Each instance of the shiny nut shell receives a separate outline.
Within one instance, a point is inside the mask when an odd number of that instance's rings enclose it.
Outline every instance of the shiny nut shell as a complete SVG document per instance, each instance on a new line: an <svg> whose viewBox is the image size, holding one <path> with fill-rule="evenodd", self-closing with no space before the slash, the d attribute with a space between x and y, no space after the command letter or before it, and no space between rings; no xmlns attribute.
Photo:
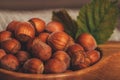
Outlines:
<svg viewBox="0 0 120 80"><path fill-rule="evenodd" d="M68 68L70 65L70 60L71 60L69 55L64 51L56 51L53 55L52 59L53 58L56 58L64 62L67 66Z"/></svg>
<svg viewBox="0 0 120 80"><path fill-rule="evenodd" d="M1 43L1 48L3 49L8 53L15 54L21 49L21 45L19 41L15 39L8 39L10 40L6 40Z"/></svg>
<svg viewBox="0 0 120 80"><path fill-rule="evenodd" d="M46 61L46 60L50 59L51 55L52 55L52 51L51 47L47 44L43 42L38 38L35 38L32 43L31 46L31 51L34 57L36 57L42 60L42 61Z"/></svg>
<svg viewBox="0 0 120 80"><path fill-rule="evenodd" d="M0 34L0 42L7 40L11 38L12 38L12 33L8 31L1 31Z"/></svg>
<svg viewBox="0 0 120 80"><path fill-rule="evenodd" d="M82 51L80 52L84 51L83 47L80 45L76 43L77 44L74 44L68 47L67 51L70 56L72 57L73 54L77 52L78 52Z"/></svg>
<svg viewBox="0 0 120 80"><path fill-rule="evenodd" d="M21 22L15 30L15 35L17 39L23 42L26 42L31 39L34 38L35 34L35 31L33 27L30 23L26 22Z"/></svg>
<svg viewBox="0 0 120 80"><path fill-rule="evenodd" d="M3 49L0 49L0 59L7 54L6 53Z"/></svg>
<svg viewBox="0 0 120 80"><path fill-rule="evenodd" d="M34 26L36 33L37 34L43 31L44 31L45 27L45 22L41 19L37 18L33 18L28 21Z"/></svg>
<svg viewBox="0 0 120 80"><path fill-rule="evenodd" d="M91 50L93 51L88 51L87 53L88 57L91 61L91 64L93 64L97 62L99 59L100 61L101 56L99 51L95 50Z"/></svg>
<svg viewBox="0 0 120 80"><path fill-rule="evenodd" d="M15 29L17 28L20 22L21 21L19 21L14 20L10 22L7 26L6 30L14 33Z"/></svg>
<svg viewBox="0 0 120 80"><path fill-rule="evenodd" d="M45 63L45 73L60 73L65 72L67 68L66 64L62 61L58 59L54 58L49 60Z"/></svg>
<svg viewBox="0 0 120 80"><path fill-rule="evenodd" d="M23 67L24 71L25 72L30 73L34 73L38 74L43 73L44 69L44 67L43 63L40 59L34 58L32 58L28 60L24 63Z"/></svg>
<svg viewBox="0 0 120 80"><path fill-rule="evenodd" d="M50 21L52 22L49 22L45 28L46 31L51 33L57 31L64 31L64 27L60 22L54 21Z"/></svg>
<svg viewBox="0 0 120 80"><path fill-rule="evenodd" d="M88 51L94 50L97 46L96 40L94 38L91 34L87 33L83 33L78 37L77 42L81 45L82 45L85 50Z"/></svg>
<svg viewBox="0 0 120 80"><path fill-rule="evenodd" d="M16 71L17 70L19 66L19 62L15 56L11 54L8 54L3 57L2 58L0 62L1 68L6 69L12 71Z"/></svg>
<svg viewBox="0 0 120 80"><path fill-rule="evenodd" d="M56 32L51 33L48 38L48 43L55 51L60 50L65 50L66 47L68 43L69 38L68 34L67 34L64 32L60 31L56 31Z"/></svg>
<svg viewBox="0 0 120 80"><path fill-rule="evenodd" d="M18 60L20 63L20 64L24 64L24 62L28 60L30 58L30 54L28 52L24 51L18 51L15 56L16 56Z"/></svg>
<svg viewBox="0 0 120 80"><path fill-rule="evenodd" d="M40 33L38 36L39 39L43 42L47 42L47 39L50 34L46 32L42 32L44 33Z"/></svg>

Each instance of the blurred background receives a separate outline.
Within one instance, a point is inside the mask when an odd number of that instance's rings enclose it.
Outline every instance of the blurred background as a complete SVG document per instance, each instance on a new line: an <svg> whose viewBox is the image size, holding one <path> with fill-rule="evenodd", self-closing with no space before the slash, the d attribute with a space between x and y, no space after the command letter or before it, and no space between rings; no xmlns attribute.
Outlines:
<svg viewBox="0 0 120 80"><path fill-rule="evenodd" d="M0 8L3 9L14 9L25 10L29 10L44 9L59 8L79 8L86 3L90 2L90 0L0 0ZM120 4L120 0L119 0L119 2Z"/></svg>
<svg viewBox="0 0 120 80"><path fill-rule="evenodd" d="M58 10L62 8L66 8L68 12L73 19L76 19L77 16L80 8L85 4L90 2L92 0L0 0L0 31L5 29L8 23L9 23L13 20L27 21L28 20L31 18L36 17L43 19L43 20L47 22L46 23L50 21L52 16L52 11ZM109 40L111 40L120 41L120 20L117 22L119 23L115 30L114 31L114 32ZM120 0L117 1L119 1L118 6L120 9Z"/></svg>

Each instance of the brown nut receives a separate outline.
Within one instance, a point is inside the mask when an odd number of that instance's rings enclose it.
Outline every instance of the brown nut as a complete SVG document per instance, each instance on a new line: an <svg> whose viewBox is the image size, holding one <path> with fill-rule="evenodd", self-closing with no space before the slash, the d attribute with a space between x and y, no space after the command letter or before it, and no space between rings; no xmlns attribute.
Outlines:
<svg viewBox="0 0 120 80"><path fill-rule="evenodd" d="M0 64L1 68L12 71L16 71L17 70L19 66L19 62L15 56L11 54L8 54L3 57L2 58L0 62Z"/></svg>
<svg viewBox="0 0 120 80"><path fill-rule="evenodd" d="M83 64L85 61L86 54L82 46L78 44L74 44L74 45L69 46L67 50L67 51L71 58L71 65L73 70L77 70L83 68L84 67Z"/></svg>
<svg viewBox="0 0 120 80"><path fill-rule="evenodd" d="M84 51L83 47L80 45L76 43L77 44L74 44L68 47L67 51L71 58L73 56L74 54L75 53L80 52L80 54L83 50Z"/></svg>
<svg viewBox="0 0 120 80"><path fill-rule="evenodd" d="M39 34L39 33L44 31L45 27L45 22L41 19L37 18L33 18L28 21L34 26L34 27L36 31L36 35Z"/></svg>
<svg viewBox="0 0 120 80"><path fill-rule="evenodd" d="M7 54L6 53L3 49L0 49L0 59Z"/></svg>
<svg viewBox="0 0 120 80"><path fill-rule="evenodd" d="M89 67L91 64L91 60L89 58L85 57L83 61L76 65L73 65L72 68L74 70L78 70Z"/></svg>
<svg viewBox="0 0 120 80"><path fill-rule="evenodd" d="M81 45L82 45L85 50L88 51L94 50L97 46L96 40L94 38L91 34L87 33L83 33L77 38L77 42Z"/></svg>
<svg viewBox="0 0 120 80"><path fill-rule="evenodd" d="M12 38L12 33L8 31L1 31L0 34L0 43L4 41Z"/></svg>
<svg viewBox="0 0 120 80"><path fill-rule="evenodd" d="M38 37L41 41L46 43L47 41L47 39L50 34L46 32L42 32L44 33L40 33L38 36Z"/></svg>
<svg viewBox="0 0 120 80"><path fill-rule="evenodd" d="M29 53L25 51L18 51L16 54L16 56L18 60L20 63L20 64L24 64L24 62L28 60L30 57Z"/></svg>
<svg viewBox="0 0 120 80"><path fill-rule="evenodd" d="M71 64L73 67L79 64L84 62L85 57L85 53L82 51L78 51L80 52L76 52L72 54L71 60Z"/></svg>
<svg viewBox="0 0 120 80"><path fill-rule="evenodd" d="M65 48L65 51L67 51L68 47L75 44L74 39L70 36L69 35L69 39L67 44Z"/></svg>
<svg viewBox="0 0 120 80"><path fill-rule="evenodd" d="M51 57L52 53L52 50L50 46L43 42L38 38L35 38L32 43L32 47L31 48L33 56L35 56L37 58L41 59L42 61L46 61L47 60Z"/></svg>
<svg viewBox="0 0 120 80"><path fill-rule="evenodd" d="M10 22L7 26L6 30L12 32L13 34L15 30L18 26L20 22L21 21L18 21L14 20Z"/></svg>
<svg viewBox="0 0 120 80"><path fill-rule="evenodd" d="M95 63L99 60L100 60L101 56L99 51L95 50L91 50L93 51L88 51L87 53L88 57L91 61L91 65Z"/></svg>
<svg viewBox="0 0 120 80"><path fill-rule="evenodd" d="M66 64L62 61L58 59L54 58L49 60L45 63L45 73L60 73L65 72L67 68Z"/></svg>
<svg viewBox="0 0 120 80"><path fill-rule="evenodd" d="M24 71L25 72L30 73L34 73L38 74L43 73L44 69L44 67L43 63L40 59L34 58L32 58L28 60L24 63L23 67Z"/></svg>
<svg viewBox="0 0 120 80"><path fill-rule="evenodd" d="M1 43L1 48L3 49L8 53L15 54L21 49L21 45L20 42L15 39L8 39L10 40L6 40Z"/></svg>
<svg viewBox="0 0 120 80"><path fill-rule="evenodd" d="M65 50L68 43L70 37L69 36L69 35L64 32L60 31L56 31L56 32L51 33L48 38L48 43L53 49L53 50L57 51L58 50Z"/></svg>
<svg viewBox="0 0 120 80"><path fill-rule="evenodd" d="M64 51L57 51L53 54L53 58L56 58L64 62L67 66L68 68L70 65L70 58L68 54Z"/></svg>
<svg viewBox="0 0 120 80"><path fill-rule="evenodd" d="M64 31L64 27L60 22L54 21L50 21L52 22L49 22L45 28L46 31L51 33L57 31Z"/></svg>
<svg viewBox="0 0 120 80"><path fill-rule="evenodd" d="M33 38L34 38L35 34L35 31L33 27L30 23L26 22L21 22L15 30L15 36L18 40L22 42L26 42Z"/></svg>

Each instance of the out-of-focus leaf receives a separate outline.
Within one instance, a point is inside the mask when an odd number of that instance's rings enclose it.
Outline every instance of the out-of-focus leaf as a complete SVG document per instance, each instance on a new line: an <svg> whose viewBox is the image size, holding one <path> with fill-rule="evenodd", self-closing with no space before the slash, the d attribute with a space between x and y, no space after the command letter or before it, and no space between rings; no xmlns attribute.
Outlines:
<svg viewBox="0 0 120 80"><path fill-rule="evenodd" d="M77 38L78 36L78 35L84 32L91 33L95 38L98 44L104 43L104 42L108 40L113 32L114 29L116 24L119 13L119 11L117 5L117 0L113 1L109 0L92 0L92 2L88 4L87 4L80 9L79 16L77 17L78 29L76 36Z"/></svg>
<svg viewBox="0 0 120 80"><path fill-rule="evenodd" d="M75 38L76 33L78 28L77 25L76 21L72 19L65 9L64 9L57 11L53 11L53 13L52 20L61 22L64 26L65 30L65 32L66 32L74 38Z"/></svg>

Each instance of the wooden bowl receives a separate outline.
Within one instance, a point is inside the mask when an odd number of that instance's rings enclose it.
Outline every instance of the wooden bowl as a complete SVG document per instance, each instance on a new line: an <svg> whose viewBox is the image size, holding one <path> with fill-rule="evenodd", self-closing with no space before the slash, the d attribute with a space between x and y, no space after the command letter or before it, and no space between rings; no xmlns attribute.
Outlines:
<svg viewBox="0 0 120 80"><path fill-rule="evenodd" d="M99 45L100 49L101 47L102 53L103 54L101 60L92 66L89 67L84 69L72 72L65 73L59 74L29 74L21 73L13 72L2 69L0 69L0 80L120 80L120 42L108 42L102 45Z"/></svg>

